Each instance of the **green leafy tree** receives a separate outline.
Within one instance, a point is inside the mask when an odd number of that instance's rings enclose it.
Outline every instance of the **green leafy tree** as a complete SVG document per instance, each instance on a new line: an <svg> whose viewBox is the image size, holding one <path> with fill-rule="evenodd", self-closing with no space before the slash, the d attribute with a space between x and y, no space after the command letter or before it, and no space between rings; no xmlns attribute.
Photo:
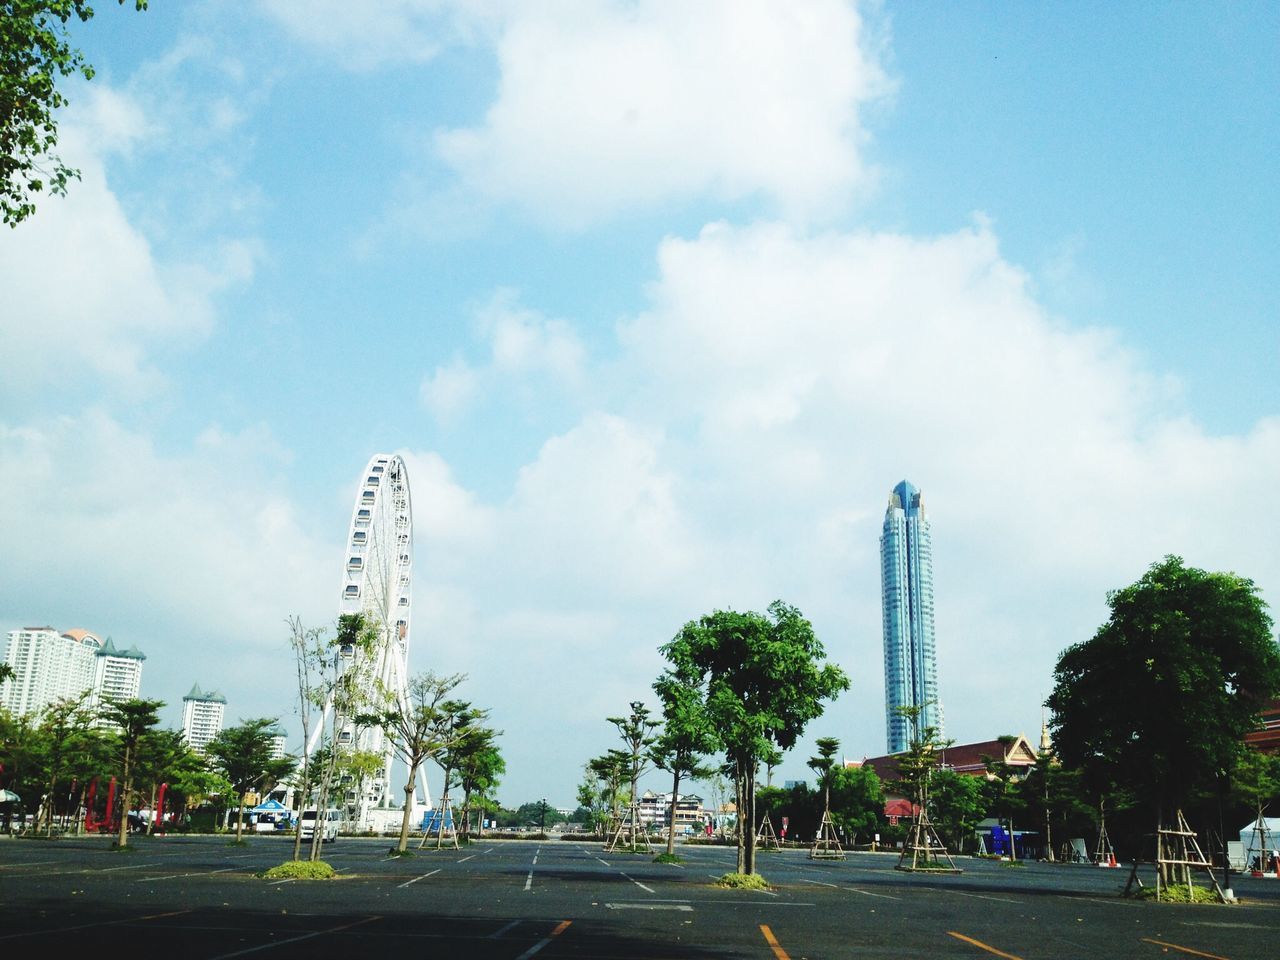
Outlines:
<svg viewBox="0 0 1280 960"><path fill-rule="evenodd" d="M622 796L621 790L627 774L627 755L619 750L609 750L604 754L589 761L587 767L597 780L599 795L608 812L608 821L605 825L607 833L619 819Z"/></svg>
<svg viewBox="0 0 1280 960"><path fill-rule="evenodd" d="M65 781L81 779L106 769L107 744L101 732L92 727L93 715L86 705L87 695L57 700L42 711L32 744L36 749L32 755L42 772L45 788L39 818L47 833L51 833L59 796L59 785Z"/></svg>
<svg viewBox="0 0 1280 960"><path fill-rule="evenodd" d="M460 784L464 792L463 809L463 831L469 835L471 815L477 805L483 809L487 796L497 788L501 777L506 771L506 764L496 743L501 731L486 727L480 727L471 731L457 755L457 766Z"/></svg>
<svg viewBox="0 0 1280 960"><path fill-rule="evenodd" d="M236 836L238 842L242 837L246 793L252 790L264 792L292 772L295 762L292 757L272 758L273 732L277 718L255 718L223 730L207 744L206 753L218 771L222 773L230 783L238 805Z"/></svg>
<svg viewBox="0 0 1280 960"><path fill-rule="evenodd" d="M836 768L835 757L839 747L839 739L832 737L822 737L815 741L818 751L818 755L807 760L807 766L814 771L818 785L822 792L823 802L823 815L830 815L830 789Z"/></svg>
<svg viewBox="0 0 1280 960"><path fill-rule="evenodd" d="M1017 740L1017 736L1001 734L997 739L1003 749L999 756L983 755L981 758L988 774L985 784L985 790L988 808L998 819L1008 823L1010 860L1017 860L1017 855L1014 840L1014 815L1024 810L1023 799L1017 787L1024 771L1006 760L1008 753Z"/></svg>
<svg viewBox="0 0 1280 960"><path fill-rule="evenodd" d="M35 212L34 197L45 189L54 194L65 194L68 180L79 177L79 171L66 166L54 152L58 138L57 110L67 103L58 82L77 73L88 81L94 76L93 68L70 42L67 25L74 19L87 23L95 13L88 0L7 0L0 15L0 217L12 228ZM147 0L134 0L137 11L147 8Z"/></svg>
<svg viewBox="0 0 1280 960"><path fill-rule="evenodd" d="M882 822L885 800L881 781L872 767L845 767L837 765L832 770L826 786L827 807L834 822L850 843L856 843L859 836L871 836Z"/></svg>
<svg viewBox="0 0 1280 960"><path fill-rule="evenodd" d="M651 756L656 767L672 775L671 799L668 814L667 854L674 857L677 806L682 779L696 779L709 775L711 770L702 763L704 757L718 749L718 742L702 704L698 689L684 684L671 671L666 671L652 686L661 700L663 713L663 730L652 745Z"/></svg>
<svg viewBox="0 0 1280 960"><path fill-rule="evenodd" d="M630 810L635 811L637 803L639 779L648 769L652 759L651 751L657 740L655 732L661 724L652 717L650 709L640 701L633 701L629 704L631 712L626 717L608 717L608 721L616 727L625 747L624 751L626 775L630 785Z"/></svg>
<svg viewBox="0 0 1280 960"><path fill-rule="evenodd" d="M809 722L822 714L824 702L849 687L849 679L836 665L824 664L825 652L810 624L797 609L778 600L769 607L767 616L752 612L718 611L686 624L673 640L661 648L679 682L699 690L702 707L734 770L738 812L738 873L755 873L754 801L756 768L771 747L790 749Z"/></svg>
<svg viewBox="0 0 1280 960"><path fill-rule="evenodd" d="M128 812L134 800L134 768L140 741L158 722L158 712L165 702L158 700L133 698L127 700L108 703L101 711L102 719L116 729L121 787L121 814L117 844L122 849L128 845Z"/></svg>
<svg viewBox="0 0 1280 960"><path fill-rule="evenodd" d="M402 818L396 851L403 854L407 848L418 769L428 759L436 760L453 745L457 736L455 727L456 713L451 710L449 695L465 678L464 673L441 677L430 671L413 678L408 685L408 698L401 703L393 691L384 691L383 710L360 717L362 723L380 726L391 741L396 751L407 767Z"/></svg>
<svg viewBox="0 0 1280 960"><path fill-rule="evenodd" d="M1280 796L1280 756L1263 754L1249 747L1242 747L1235 763L1231 778L1231 790L1236 799L1253 809L1255 820L1262 818L1268 805Z"/></svg>
<svg viewBox="0 0 1280 960"><path fill-rule="evenodd" d="M947 847L958 852L964 852L971 847L977 826L985 814L986 800L981 779L947 770L935 772L930 782L929 796L931 820Z"/></svg>
<svg viewBox="0 0 1280 960"><path fill-rule="evenodd" d="M1097 780L1113 780L1129 788L1149 809L1161 829L1192 795L1213 789L1233 758L1245 733L1257 728L1261 706L1280 691L1280 654L1272 634L1272 622L1253 582L1231 573L1215 573L1185 566L1181 558L1171 556L1153 565L1137 583L1109 594L1110 617L1089 640L1066 649L1056 665L1054 689L1049 699L1055 749L1064 765L1081 768Z"/></svg>
<svg viewBox="0 0 1280 960"><path fill-rule="evenodd" d="M156 807L160 783L168 783L172 786L179 781L190 771L203 769L203 760L193 752L180 731L157 729L146 732L139 742L137 767L135 776L140 785L150 785L150 802L148 806L154 812L147 831L154 832L164 813Z"/></svg>

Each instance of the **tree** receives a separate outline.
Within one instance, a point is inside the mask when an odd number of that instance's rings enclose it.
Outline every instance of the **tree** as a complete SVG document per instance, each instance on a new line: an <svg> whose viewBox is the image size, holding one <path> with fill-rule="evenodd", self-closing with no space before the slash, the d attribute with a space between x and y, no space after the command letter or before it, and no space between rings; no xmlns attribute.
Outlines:
<svg viewBox="0 0 1280 960"><path fill-rule="evenodd" d="M501 732L487 727L479 727L469 732L457 755L457 767L461 786L464 792L463 809L463 828L465 833L470 834L470 819L474 801L483 808L487 795L495 789L506 770L506 765L497 745L497 738Z"/></svg>
<svg viewBox="0 0 1280 960"><path fill-rule="evenodd" d="M165 705L163 701L133 698L123 701L108 703L100 713L104 721L117 729L118 739L121 791L121 816L117 842L121 850L127 846L128 832L128 813L131 803L133 791L133 769L140 740L153 727L158 723L158 710Z"/></svg>
<svg viewBox="0 0 1280 960"><path fill-rule="evenodd" d="M930 818L947 847L961 853L970 845L978 824L985 814L985 801L983 795L983 782L980 778L956 773L950 770L940 770L932 776L929 790Z"/></svg>
<svg viewBox="0 0 1280 960"><path fill-rule="evenodd" d="M1231 783L1232 792L1238 800L1249 805L1255 813L1255 823L1263 818L1267 805L1280 795L1280 757L1261 753L1251 748L1242 746L1232 772Z"/></svg>
<svg viewBox="0 0 1280 960"><path fill-rule="evenodd" d="M311 736L316 712L324 709L326 693L325 685L326 665L333 659L323 627L305 628L300 617L290 616L286 620L289 630L289 644L295 659L299 719L301 723L303 748L301 752L299 775L297 779L297 795L303 798L304 806L312 791L314 774L311 751ZM301 855L301 816L294 828L293 861L299 860ZM318 721L323 724L323 715Z"/></svg>
<svg viewBox="0 0 1280 960"><path fill-rule="evenodd" d="M159 784L166 782L172 786L194 772L204 770L204 761L193 752L180 731L170 730L150 730L139 740L135 778L140 784L150 784L150 802L148 806L154 812L147 830L153 833L164 812L156 807Z"/></svg>
<svg viewBox="0 0 1280 960"><path fill-rule="evenodd" d="M93 68L69 42L68 24L73 17L85 23L95 14L88 0L8 0L0 17L0 216L12 228L35 212L34 196L47 188L51 194L64 195L69 179L80 177L78 171L65 165L53 151L59 138L55 112L68 102L58 87L59 79L78 74L88 81L94 76ZM145 10L148 0L134 0L137 11Z"/></svg>
<svg viewBox="0 0 1280 960"><path fill-rule="evenodd" d="M588 761L587 769L596 779L598 787L598 795L607 811L610 824L619 820L620 791L626 775L626 755L616 750L611 750L600 756Z"/></svg>
<svg viewBox="0 0 1280 960"><path fill-rule="evenodd" d="M834 758L839 748L839 739L832 737L817 738L815 742L818 749L818 756L810 758L806 764L816 775L818 785L822 788L824 816L830 814L830 789L836 766Z"/></svg>
<svg viewBox="0 0 1280 960"><path fill-rule="evenodd" d="M255 788L263 793L293 770L296 761L289 757L276 759L272 757L273 737L272 730L277 722L277 718L255 718L223 730L209 742L205 751L216 767L231 784L238 803L236 839L241 841L246 793Z"/></svg>
<svg viewBox="0 0 1280 960"><path fill-rule="evenodd" d="M711 770L701 764L702 758L716 750L718 743L706 712L702 707L698 689L684 684L670 671L666 671L652 686L662 702L664 729L654 743L651 753L655 766L672 774L672 783L667 842L667 854L674 857L676 816L680 785L683 778L696 779L710 774Z"/></svg>
<svg viewBox="0 0 1280 960"><path fill-rule="evenodd" d="M456 735L454 727L455 715L449 711L447 697L465 678L465 673L439 677L429 671L413 678L408 685L408 696L406 702L399 702L392 691L384 691L386 700L382 711L362 717L362 722L381 725L407 767L404 808L396 851L403 854L407 848L418 769L425 760L439 758L452 744Z"/></svg>
<svg viewBox="0 0 1280 960"><path fill-rule="evenodd" d="M630 787L629 814L631 835L630 842L634 845L639 824L637 818L638 781L646 771L652 759L651 751L657 741L654 733L660 724L652 718L649 708L640 701L630 701L631 713L624 717L611 717L607 718L618 730L625 747L621 754L621 763Z"/></svg>
<svg viewBox="0 0 1280 960"><path fill-rule="evenodd" d="M1024 804L1017 787L1023 772L1007 761L1008 752L1019 738L1007 734L998 736L997 740L1003 749L1001 754L995 757L984 754L981 758L988 775L985 785L986 796L990 810L995 813L997 820L1004 819L1008 824L1010 861L1017 861L1017 854L1014 839L1014 814L1022 811Z"/></svg>
<svg viewBox="0 0 1280 960"><path fill-rule="evenodd" d="M837 765L832 770L828 779L825 805L835 823L851 843L856 843L859 835L873 834L882 822L885 800L881 783L874 769L868 766L860 767L845 767Z"/></svg>
<svg viewBox="0 0 1280 960"><path fill-rule="evenodd" d="M1107 595L1111 615L1091 639L1064 650L1055 668L1055 687L1049 699L1055 749L1064 766L1082 768L1093 781L1111 780L1126 786L1153 812L1158 830L1193 795L1212 788L1230 763L1245 733L1258 727L1260 706L1280 691L1280 654L1271 633L1272 622L1253 582L1231 573L1215 573L1185 566L1181 558L1170 556L1157 563L1135 584Z"/></svg>
<svg viewBox="0 0 1280 960"><path fill-rule="evenodd" d="M738 801L738 873L755 873L754 794L756 767L772 746L789 750L809 722L822 714L823 702L849 687L848 677L836 666L824 663L825 653L810 624L797 609L778 600L771 605L766 616L754 612L718 611L686 624L674 639L661 648L679 682L699 691L701 707L733 767Z"/></svg>
<svg viewBox="0 0 1280 960"><path fill-rule="evenodd" d="M64 778L75 779L83 778L86 773L96 772L105 767L105 744L100 733L92 728L92 716L86 705L86 694L75 698L62 698L44 708L36 731L35 742L38 746L37 761L43 774L45 789L38 820L42 821L47 833L51 833L58 795L58 785Z"/></svg>

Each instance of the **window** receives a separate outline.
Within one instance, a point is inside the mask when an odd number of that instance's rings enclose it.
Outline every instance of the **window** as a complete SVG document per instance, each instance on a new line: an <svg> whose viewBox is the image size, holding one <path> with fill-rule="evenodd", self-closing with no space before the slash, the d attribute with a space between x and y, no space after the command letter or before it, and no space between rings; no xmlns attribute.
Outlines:
<svg viewBox="0 0 1280 960"><path fill-rule="evenodd" d="M345 587L344 594L344 598L357 598L359 595L359 585L355 584L350 584Z"/></svg>
<svg viewBox="0 0 1280 960"><path fill-rule="evenodd" d="M363 562L362 557L349 557L348 569L354 571L362 570Z"/></svg>
<svg viewBox="0 0 1280 960"><path fill-rule="evenodd" d="M362 519L367 521L371 516L371 511L368 509L360 509L357 513L357 520Z"/></svg>
<svg viewBox="0 0 1280 960"><path fill-rule="evenodd" d="M355 531L353 535L353 543L359 545L365 544L367 541L368 532L360 530L362 531Z"/></svg>
<svg viewBox="0 0 1280 960"><path fill-rule="evenodd" d="M384 472L385 467L379 464L372 467L372 472L375 474L380 474Z"/></svg>
<svg viewBox="0 0 1280 960"><path fill-rule="evenodd" d="M366 481L367 485L375 487L379 485L380 479L377 475L370 475Z"/></svg>

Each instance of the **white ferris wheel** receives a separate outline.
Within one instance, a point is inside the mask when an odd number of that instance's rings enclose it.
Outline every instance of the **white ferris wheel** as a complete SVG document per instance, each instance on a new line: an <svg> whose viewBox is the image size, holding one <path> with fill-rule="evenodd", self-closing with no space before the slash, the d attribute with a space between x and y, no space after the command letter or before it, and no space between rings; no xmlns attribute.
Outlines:
<svg viewBox="0 0 1280 960"><path fill-rule="evenodd" d="M361 476L347 536L339 603L339 615L360 614L379 632L371 663L360 670L361 682L370 701L380 689L393 693L402 705L407 702L408 657L412 604L413 527L411 498L406 465L398 455L380 454L372 457ZM365 826L371 809L392 807L392 796L405 796L400 790L393 793L392 767L395 757L394 746L378 727L358 727L347 719L334 735L339 746L348 746L384 757L381 772L347 794L348 805L355 805L355 820ZM424 771L420 779L424 803L430 804ZM314 750L320 733L318 728L308 746L308 754ZM339 659L349 659L354 651L345 647L340 650ZM324 713L329 714L333 705L327 704Z"/></svg>

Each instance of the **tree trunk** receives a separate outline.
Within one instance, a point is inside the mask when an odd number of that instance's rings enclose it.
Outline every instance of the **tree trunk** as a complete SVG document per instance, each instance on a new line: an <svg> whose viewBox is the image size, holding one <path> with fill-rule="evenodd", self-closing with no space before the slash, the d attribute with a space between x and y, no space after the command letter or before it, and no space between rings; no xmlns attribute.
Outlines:
<svg viewBox="0 0 1280 960"><path fill-rule="evenodd" d="M242 842L243 821L245 805L245 792L239 792L239 802L237 812L237 818L236 843Z"/></svg>
<svg viewBox="0 0 1280 960"><path fill-rule="evenodd" d="M746 830L743 835L743 843L745 854L745 873L752 876L755 872L755 831L753 825L755 821L755 763L749 763L744 770L745 802L747 810ZM740 817L739 822L740 832L742 832L743 823Z"/></svg>
<svg viewBox="0 0 1280 960"><path fill-rule="evenodd" d="M156 811L157 786L154 782L151 788L150 801L151 818L145 831L147 835L154 835L155 827L158 817L158 811Z"/></svg>
<svg viewBox="0 0 1280 960"><path fill-rule="evenodd" d="M415 782L418 763L410 764L407 780L404 788L405 796L403 814L397 846L397 852L403 854L406 850L412 815L412 811L415 789Z"/></svg>
<svg viewBox="0 0 1280 960"><path fill-rule="evenodd" d="M132 787L131 776L131 762L130 749L126 745L124 757L122 784L120 826L118 836L118 845L121 850L127 846L128 816L129 799Z"/></svg>
<svg viewBox="0 0 1280 960"><path fill-rule="evenodd" d="M669 813L669 826L666 852L670 856L674 856L675 844L676 812L677 808L678 790L681 778L678 765L673 762L673 779L672 796Z"/></svg>
<svg viewBox="0 0 1280 960"><path fill-rule="evenodd" d="M747 870L746 853L744 843L744 833L742 829L742 819L744 815L744 772L742 762L735 759L735 799L737 826L735 833L736 847L736 871L741 874L745 874Z"/></svg>

